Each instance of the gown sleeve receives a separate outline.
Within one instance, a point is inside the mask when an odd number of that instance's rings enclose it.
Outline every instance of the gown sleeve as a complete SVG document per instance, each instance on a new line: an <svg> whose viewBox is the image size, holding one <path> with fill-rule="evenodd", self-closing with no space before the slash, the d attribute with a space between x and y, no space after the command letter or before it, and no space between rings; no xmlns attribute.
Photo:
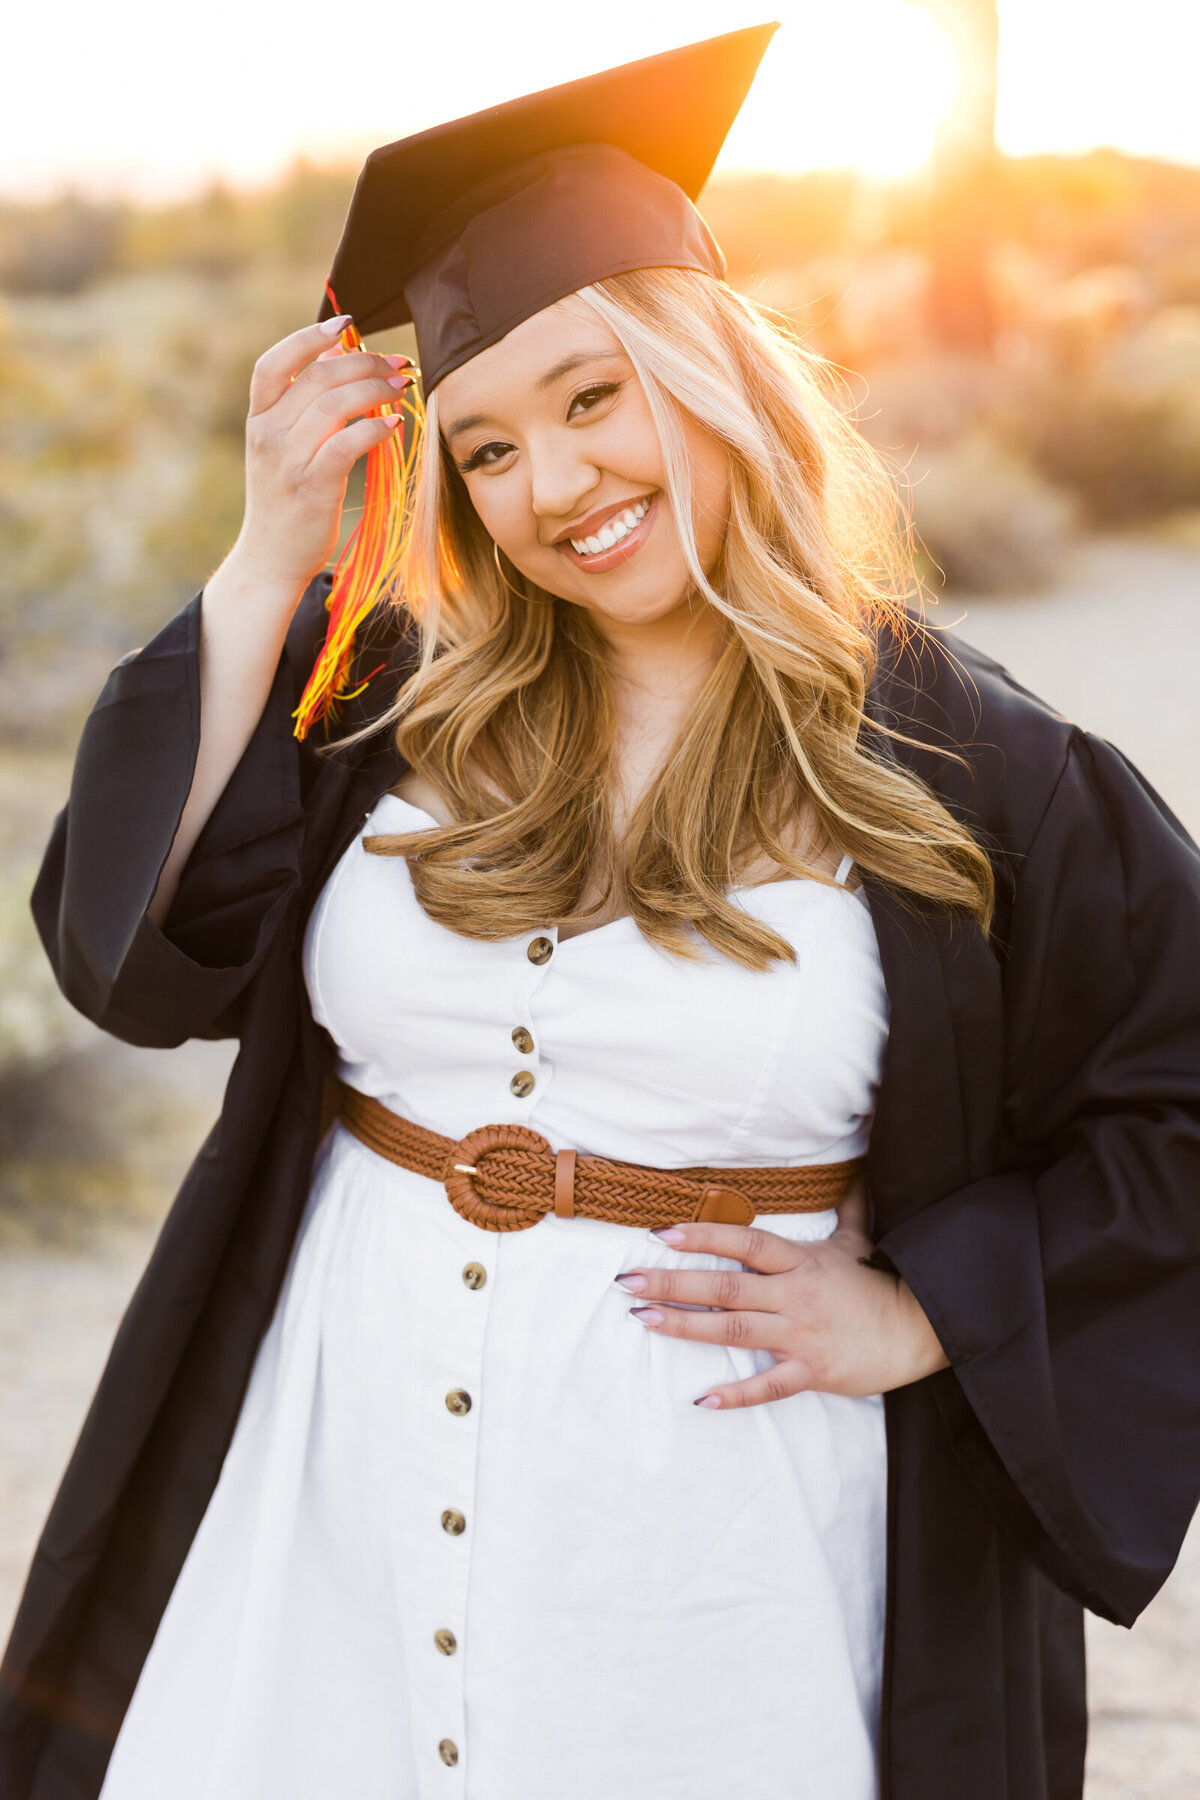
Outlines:
<svg viewBox="0 0 1200 1800"><path fill-rule="evenodd" d="M294 617L267 702L251 740L193 850L163 929L146 915L190 790L200 740L199 594L145 646L116 665L84 725L67 804L56 821L32 897L34 918L60 987L70 1003L102 1029L133 1044L170 1048L193 1036L237 1035L240 1000L259 967L299 882L303 819L301 747L294 738L292 712L324 631L328 576L311 582Z"/></svg>
<svg viewBox="0 0 1200 1800"><path fill-rule="evenodd" d="M1104 1617L1129 1625L1170 1573L1200 1493L1200 851L1134 768L1108 743L1078 731L1018 878L1005 978L1007 1131L1019 1166L975 1181L910 1216L880 1239L877 1252L907 1280L939 1335L951 1369L933 1378L938 1404L960 1456L985 1497L1055 1584Z"/></svg>

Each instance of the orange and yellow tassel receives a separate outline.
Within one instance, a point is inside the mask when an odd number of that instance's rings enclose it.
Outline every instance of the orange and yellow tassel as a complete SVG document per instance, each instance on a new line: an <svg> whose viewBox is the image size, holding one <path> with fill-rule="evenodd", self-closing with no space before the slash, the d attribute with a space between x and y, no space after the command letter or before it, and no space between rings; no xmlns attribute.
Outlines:
<svg viewBox="0 0 1200 1800"><path fill-rule="evenodd" d="M366 453L364 511L336 564L328 604L330 618L326 637L295 712L295 737L302 740L317 721L337 720L341 704L359 695L379 668L353 689L346 688L352 663L355 633L386 592L399 561L422 412L414 385L395 402L384 404L367 416L381 417L408 409L413 425L405 448L403 425ZM361 336L352 321L339 336L339 348L345 354L363 348ZM327 281L325 290L336 312L341 311Z"/></svg>

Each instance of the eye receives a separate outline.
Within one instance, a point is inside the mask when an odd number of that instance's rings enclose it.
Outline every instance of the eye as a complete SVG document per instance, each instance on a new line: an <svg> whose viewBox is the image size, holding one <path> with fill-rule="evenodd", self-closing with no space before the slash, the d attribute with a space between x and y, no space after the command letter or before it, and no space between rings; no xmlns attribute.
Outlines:
<svg viewBox="0 0 1200 1800"><path fill-rule="evenodd" d="M457 465L464 474L483 467L492 465L510 453L514 447L501 441L493 441L480 446L474 451L468 460Z"/></svg>
<svg viewBox="0 0 1200 1800"><path fill-rule="evenodd" d="M574 414L578 406L585 412L591 410L601 401L614 395L619 391L622 384L617 381L591 385L577 392L572 398L568 411L568 419Z"/></svg>

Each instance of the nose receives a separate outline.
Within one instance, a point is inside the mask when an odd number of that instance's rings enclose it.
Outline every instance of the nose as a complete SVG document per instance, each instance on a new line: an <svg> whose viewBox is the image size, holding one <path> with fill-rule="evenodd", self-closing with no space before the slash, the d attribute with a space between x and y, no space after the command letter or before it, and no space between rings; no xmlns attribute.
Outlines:
<svg viewBox="0 0 1200 1800"><path fill-rule="evenodd" d="M581 514L586 508L587 498L600 486L601 470L579 453L579 434L571 433L556 434L551 438L528 446L527 452L530 470L530 501L533 512L543 527L543 535L551 526L560 525Z"/></svg>

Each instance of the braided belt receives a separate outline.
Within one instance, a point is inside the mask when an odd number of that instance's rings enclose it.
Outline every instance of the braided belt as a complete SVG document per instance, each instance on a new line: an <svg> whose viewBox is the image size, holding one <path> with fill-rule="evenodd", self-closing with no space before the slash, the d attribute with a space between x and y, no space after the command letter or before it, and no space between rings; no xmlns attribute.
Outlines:
<svg viewBox="0 0 1200 1800"><path fill-rule="evenodd" d="M485 1124L455 1141L399 1116L373 1097L338 1083L339 1116L345 1128L375 1153L412 1172L443 1182L451 1205L467 1221L494 1232L527 1229L552 1210L559 1217L581 1216L650 1230L686 1220L747 1224L759 1213L818 1212L837 1206L862 1165L862 1159L803 1167L760 1167L731 1170L706 1167L666 1170L576 1153L572 1148L553 1153L546 1139L528 1127L512 1124ZM734 1174L737 1188L726 1185Z"/></svg>

